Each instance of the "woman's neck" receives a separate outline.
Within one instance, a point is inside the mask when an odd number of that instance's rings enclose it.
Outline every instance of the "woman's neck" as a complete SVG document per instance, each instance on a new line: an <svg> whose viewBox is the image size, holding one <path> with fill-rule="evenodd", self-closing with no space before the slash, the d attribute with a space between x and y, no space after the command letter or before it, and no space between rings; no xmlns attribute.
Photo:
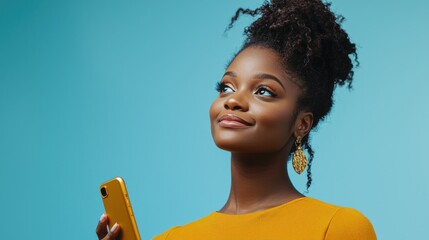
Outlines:
<svg viewBox="0 0 429 240"><path fill-rule="evenodd" d="M231 153L231 185L230 194L227 203L219 212L231 214L240 214L254 212L277 206L285 202L304 196L294 188L291 182L286 169L287 154L280 152L275 153L263 154L253 154Z"/></svg>

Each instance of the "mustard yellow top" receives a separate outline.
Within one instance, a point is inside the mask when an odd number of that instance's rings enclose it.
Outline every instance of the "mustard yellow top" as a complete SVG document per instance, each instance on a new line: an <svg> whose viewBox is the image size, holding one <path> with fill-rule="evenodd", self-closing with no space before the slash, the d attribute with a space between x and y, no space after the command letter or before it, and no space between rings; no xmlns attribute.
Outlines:
<svg viewBox="0 0 429 240"><path fill-rule="evenodd" d="M302 197L283 204L270 208L255 212L242 214L228 214L215 211L200 219L181 226L174 226L151 240L260 240L279 240L283 239L296 240L376 240L376 235L371 223L365 216L355 209L342 207L326 203L310 197Z"/></svg>

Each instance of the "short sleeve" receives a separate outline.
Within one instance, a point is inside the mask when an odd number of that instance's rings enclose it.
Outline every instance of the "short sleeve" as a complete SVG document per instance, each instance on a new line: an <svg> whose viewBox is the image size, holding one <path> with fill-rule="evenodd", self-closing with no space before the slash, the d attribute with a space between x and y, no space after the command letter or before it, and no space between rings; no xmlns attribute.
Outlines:
<svg viewBox="0 0 429 240"><path fill-rule="evenodd" d="M325 240L345 240L343 239L352 240L377 240L376 235L373 227L371 223L363 214L356 210L352 208L340 208L336 213L332 219L329 225L325 236Z"/></svg>
<svg viewBox="0 0 429 240"><path fill-rule="evenodd" d="M178 228L182 226L175 226L173 227L172 227L164 232L158 235L151 239L154 240L167 240L168 235L173 231Z"/></svg>

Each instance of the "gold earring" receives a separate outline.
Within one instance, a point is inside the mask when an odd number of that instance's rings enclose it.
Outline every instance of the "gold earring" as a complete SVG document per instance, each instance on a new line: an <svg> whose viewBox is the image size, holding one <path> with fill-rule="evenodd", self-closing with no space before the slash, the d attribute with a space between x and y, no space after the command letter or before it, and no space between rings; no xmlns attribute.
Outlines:
<svg viewBox="0 0 429 240"><path fill-rule="evenodd" d="M292 162L294 170L299 174L300 174L303 172L307 165L307 160L305 155L301 147L301 136L298 136L295 142L296 148L296 149L293 156Z"/></svg>

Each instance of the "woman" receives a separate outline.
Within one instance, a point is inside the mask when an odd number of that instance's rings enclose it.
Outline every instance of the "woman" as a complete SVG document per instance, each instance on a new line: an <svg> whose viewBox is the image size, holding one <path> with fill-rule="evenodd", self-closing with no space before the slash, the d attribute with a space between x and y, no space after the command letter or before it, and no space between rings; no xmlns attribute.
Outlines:
<svg viewBox="0 0 429 240"><path fill-rule="evenodd" d="M154 240L228 239L330 239L334 240L377 239L374 230L369 220L356 210L333 205L302 195L291 183L286 166L288 159L292 159L292 163L296 172L300 173L307 167L307 190L311 184L311 165L314 154L309 142L310 131L316 127L329 113L333 103L332 97L334 88L346 84L351 87L353 75L353 63L349 56L353 54L357 58L355 44L351 43L346 32L340 26L343 19L330 11L329 5L317 0L273 0L254 10L239 8L229 25L229 29L242 13L262 16L245 29L246 39L243 46L228 65L226 71L217 86L219 95L210 108L211 129L213 138L218 147L231 152L232 183L229 197L223 208L200 219L181 226L175 226L154 238ZM108 234L106 230L107 218L103 216L97 227L97 233L100 239L114 239L121 230L117 227ZM306 149L309 154L308 162L302 149Z"/></svg>

